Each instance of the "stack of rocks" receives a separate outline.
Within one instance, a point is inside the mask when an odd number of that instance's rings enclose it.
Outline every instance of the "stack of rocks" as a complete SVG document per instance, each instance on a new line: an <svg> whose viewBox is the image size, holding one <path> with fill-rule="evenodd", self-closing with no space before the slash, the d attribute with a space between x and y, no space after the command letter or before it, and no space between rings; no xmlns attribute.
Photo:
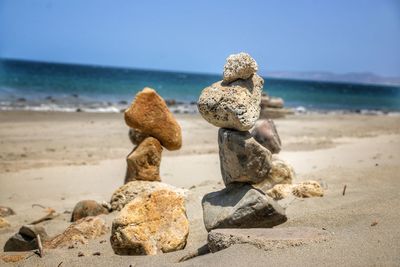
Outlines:
<svg viewBox="0 0 400 267"><path fill-rule="evenodd" d="M278 118L282 118L286 116L294 113L292 110L284 108L284 101L282 98L276 97L271 97L266 94L263 94L261 100L260 105L261 109L260 118L265 118L269 119Z"/></svg>
<svg viewBox="0 0 400 267"><path fill-rule="evenodd" d="M293 169L284 162L271 155L280 151L281 142L272 120L263 120L256 123L260 114L260 104L264 81L261 77L256 74L258 66L255 60L245 53L240 53L228 57L224 67L223 80L215 83L203 90L198 101L198 109L205 120L220 128L218 135L219 152L221 173L226 188L220 191L206 194L202 200L204 224L208 231L218 228L240 228L271 227L286 221L285 210L274 200L267 195L266 191L270 189L276 184L290 184L294 176Z"/></svg>
<svg viewBox="0 0 400 267"><path fill-rule="evenodd" d="M111 199L111 210L121 211L113 221L111 239L111 244L114 252L121 255L154 254L173 251L184 248L189 231L189 223L186 215L184 194L182 190L160 182L160 166L163 147L169 150L175 150L180 149L182 142L181 128L168 108L164 100L153 89L145 88L135 96L135 98L131 105L125 112L125 122L130 127L129 136L132 142L136 146L127 157L127 170L125 180L125 185L116 190Z"/></svg>

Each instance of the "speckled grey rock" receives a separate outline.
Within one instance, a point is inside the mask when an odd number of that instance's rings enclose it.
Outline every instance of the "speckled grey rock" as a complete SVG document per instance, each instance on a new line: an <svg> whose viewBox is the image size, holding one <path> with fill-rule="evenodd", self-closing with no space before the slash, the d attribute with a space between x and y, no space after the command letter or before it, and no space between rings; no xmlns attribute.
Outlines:
<svg viewBox="0 0 400 267"><path fill-rule="evenodd" d="M217 127L235 129L241 131L246 131L252 128L260 114L260 106L261 94L264 82L262 78L256 74L247 80L238 80L228 85L224 85L221 81L215 83L203 90L198 101L198 109L203 118Z"/></svg>
<svg viewBox="0 0 400 267"><path fill-rule="evenodd" d="M208 246L211 252L216 252L236 244L248 244L267 251L278 248L283 248L297 246L310 243L326 241L330 237L330 233L328 231L310 227L289 227L285 228L261 229L220 229L212 230L208 235Z"/></svg>
<svg viewBox="0 0 400 267"><path fill-rule="evenodd" d="M249 78L258 71L258 66L255 60L247 53L241 52L242 53L234 54L230 55L226 60L226 64L224 65L223 78L224 83L230 83L236 80L241 79L247 79Z"/></svg>
<svg viewBox="0 0 400 267"><path fill-rule="evenodd" d="M144 181L136 180L127 183L116 190L113 194L110 202L112 210L116 210L120 211L124 206L133 200L137 197L142 194L149 194L152 192L157 191L162 189L166 189L171 190L180 195L186 196L187 190L181 189L165 183L154 181Z"/></svg>
<svg viewBox="0 0 400 267"><path fill-rule="evenodd" d="M251 131L251 135L262 145L270 151L271 153L276 154L280 152L281 148L281 141L274 123L273 120L269 119L261 119L263 120L258 120L255 125Z"/></svg>
<svg viewBox="0 0 400 267"><path fill-rule="evenodd" d="M271 168L271 154L269 150L264 147L254 139L248 131L244 132L237 131L221 128L218 133L218 139L220 163L221 172L224 183L227 185L233 182L241 182L258 183L266 179Z"/></svg>
<svg viewBox="0 0 400 267"><path fill-rule="evenodd" d="M248 228L271 227L282 223L287 220L284 209L278 205L275 201L250 185L243 183L234 183L236 184L231 184L221 191L214 192L204 195L202 202L204 223L207 231L219 228Z"/></svg>
<svg viewBox="0 0 400 267"><path fill-rule="evenodd" d="M149 137L149 135L142 132L136 129L130 128L128 134L129 138L132 143L132 144L137 145L141 143L142 141L148 137Z"/></svg>

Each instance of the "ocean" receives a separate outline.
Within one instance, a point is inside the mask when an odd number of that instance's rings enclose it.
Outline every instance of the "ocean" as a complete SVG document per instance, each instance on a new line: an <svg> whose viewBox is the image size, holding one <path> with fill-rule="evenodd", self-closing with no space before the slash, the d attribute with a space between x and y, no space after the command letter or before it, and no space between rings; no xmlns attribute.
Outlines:
<svg viewBox="0 0 400 267"><path fill-rule="evenodd" d="M192 113L197 111L195 104L203 88L221 79L222 74L218 75L134 69L97 66L62 64L8 60L0 60L0 110L74 111L101 112L119 112L129 104L137 92L147 86L156 90L165 100L174 100L178 104L173 107L174 112ZM299 110L326 112L332 111L355 112L400 112L400 86L367 85L359 84L293 80L264 77L265 81L264 91L270 96L281 97L285 100L285 106Z"/></svg>

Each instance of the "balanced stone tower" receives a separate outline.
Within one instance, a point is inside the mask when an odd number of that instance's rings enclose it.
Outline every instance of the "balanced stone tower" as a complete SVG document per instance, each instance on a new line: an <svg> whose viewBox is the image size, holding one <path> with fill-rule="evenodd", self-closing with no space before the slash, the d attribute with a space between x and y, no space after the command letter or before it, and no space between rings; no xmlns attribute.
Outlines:
<svg viewBox="0 0 400 267"><path fill-rule="evenodd" d="M220 165L223 181L226 187L222 190L206 194L202 201L204 223L207 231L218 228L241 228L272 227L286 221L285 209L279 205L276 201L267 195L267 191L277 184L291 184L294 176L293 168L271 154L279 153L281 146L281 141L272 120L264 120L258 121L260 114L260 103L262 95L264 80L257 74L258 66L255 60L248 53L239 53L228 57L223 72L223 80L215 83L203 90L198 101L198 109L205 120L219 128L218 138Z"/></svg>

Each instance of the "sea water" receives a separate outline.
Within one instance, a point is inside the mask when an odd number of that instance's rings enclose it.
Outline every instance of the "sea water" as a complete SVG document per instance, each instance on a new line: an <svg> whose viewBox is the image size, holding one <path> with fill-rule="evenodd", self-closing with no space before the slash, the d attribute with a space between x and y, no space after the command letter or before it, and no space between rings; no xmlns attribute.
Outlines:
<svg viewBox="0 0 400 267"><path fill-rule="evenodd" d="M145 87L150 87L156 90L164 99L175 100L180 108L174 111L191 112L196 112L196 102L203 88L221 79L221 75L204 74L147 70L80 65L61 64L10 60L0 60L0 110L13 110L23 109L27 110L88 111L113 111L118 112L129 104L136 93ZM264 91L269 95L284 98L286 107L302 110L359 112L364 111L395 112L400 111L400 86L367 85L359 84L280 79L264 77L265 81Z"/></svg>

